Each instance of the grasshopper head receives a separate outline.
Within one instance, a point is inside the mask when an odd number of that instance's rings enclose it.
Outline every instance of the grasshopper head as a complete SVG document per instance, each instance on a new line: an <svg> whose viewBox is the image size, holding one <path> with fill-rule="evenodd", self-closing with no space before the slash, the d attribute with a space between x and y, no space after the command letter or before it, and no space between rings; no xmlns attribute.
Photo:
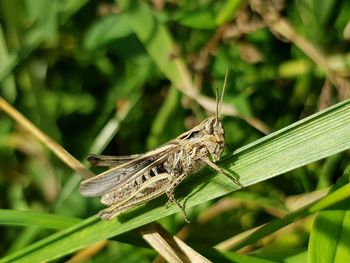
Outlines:
<svg viewBox="0 0 350 263"><path fill-rule="evenodd" d="M220 120L220 119L215 116L214 116L205 120L203 124L203 131L207 138L205 141L206 147L208 149L209 153L213 159L215 161L219 160L222 153L224 149L225 141L225 134L223 126Z"/></svg>
<svg viewBox="0 0 350 263"><path fill-rule="evenodd" d="M209 153L214 161L218 161L224 149L225 143L225 134L223 126L221 122L220 117L221 108L223 100L224 93L226 86L228 73L228 69L226 69L225 77L223 87L223 89L219 100L219 95L218 88L216 88L216 115L205 120L203 124L204 128L204 133L211 136L206 137L208 138L206 144L206 148L208 149Z"/></svg>

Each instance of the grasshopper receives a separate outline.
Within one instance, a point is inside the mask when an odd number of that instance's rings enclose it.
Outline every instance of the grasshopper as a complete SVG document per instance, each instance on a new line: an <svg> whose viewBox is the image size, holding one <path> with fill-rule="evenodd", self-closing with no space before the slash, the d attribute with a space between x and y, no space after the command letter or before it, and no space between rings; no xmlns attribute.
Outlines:
<svg viewBox="0 0 350 263"><path fill-rule="evenodd" d="M188 222L185 210L179 202L174 198L174 190L185 178L195 171L206 165L218 172L228 177L238 186L243 187L238 180L233 177L215 163L219 160L225 145L225 132L220 117L220 112L227 80L227 71L226 73L222 92L219 100L218 88L216 92L216 112L215 116L209 117L193 128L153 150L143 154L138 154L127 156L118 156L92 155L87 159L92 165L101 166L108 166L112 168L92 178L82 181L80 191L83 196L101 196L101 202L109 207L100 211L99 215L102 219L109 220L132 208L155 198L165 193L168 198L167 206L174 202L181 210L186 222Z"/></svg>

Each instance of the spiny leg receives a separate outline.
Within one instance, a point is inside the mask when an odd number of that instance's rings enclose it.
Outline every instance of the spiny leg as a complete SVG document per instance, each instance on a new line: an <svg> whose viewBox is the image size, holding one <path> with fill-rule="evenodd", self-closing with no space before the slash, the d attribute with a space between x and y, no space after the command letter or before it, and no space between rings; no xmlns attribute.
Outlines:
<svg viewBox="0 0 350 263"><path fill-rule="evenodd" d="M231 180L237 185L242 188L244 188L244 186L235 178L230 174L226 172L226 171L210 160L209 159L205 159L206 164L212 168L213 169L229 178Z"/></svg>
<svg viewBox="0 0 350 263"><path fill-rule="evenodd" d="M168 189L166 192L166 194L169 199L166 204L166 208L167 207L171 204L169 203L172 202L176 204L180 209L186 222L189 223L190 223L190 222L187 217L187 215L184 209L179 202L175 199L174 194L174 193L173 189Z"/></svg>
<svg viewBox="0 0 350 263"><path fill-rule="evenodd" d="M186 178L186 173L184 173L177 177L178 178L173 179L171 179L175 177L174 176L173 174L171 178L170 177L170 181L172 181L170 185L166 191L167 192L172 193L173 197L174 195L174 191L177 186ZM168 207L173 201L169 198L166 204L166 207Z"/></svg>

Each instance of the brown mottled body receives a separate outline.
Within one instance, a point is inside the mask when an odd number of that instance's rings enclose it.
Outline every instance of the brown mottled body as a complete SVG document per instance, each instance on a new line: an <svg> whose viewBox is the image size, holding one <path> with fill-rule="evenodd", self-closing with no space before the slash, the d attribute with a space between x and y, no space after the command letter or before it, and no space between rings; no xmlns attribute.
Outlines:
<svg viewBox="0 0 350 263"><path fill-rule="evenodd" d="M219 118L220 106L222 102L223 92L220 101L217 100L217 115L206 119L202 123L174 139L150 152L143 154L120 157L97 155L92 156L88 159L93 165L108 166L113 167L102 174L86 180L81 183L80 192L85 196L101 196L101 203L111 206L99 212L102 219L111 219L129 209L137 205L142 204L165 193L168 197L170 202L177 204L183 213L187 222L187 218L183 208L174 197L174 189L190 174L204 165L208 165L215 170L227 176L240 186L243 187L238 181L214 163L219 160L224 148L225 141L223 126Z"/></svg>

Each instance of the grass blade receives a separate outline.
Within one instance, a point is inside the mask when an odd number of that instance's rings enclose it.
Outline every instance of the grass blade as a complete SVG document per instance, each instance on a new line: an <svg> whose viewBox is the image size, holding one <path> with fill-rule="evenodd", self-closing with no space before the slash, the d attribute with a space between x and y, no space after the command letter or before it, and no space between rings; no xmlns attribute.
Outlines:
<svg viewBox="0 0 350 263"><path fill-rule="evenodd" d="M229 169L236 173L243 185L248 185L262 181L277 175L350 148L350 100L346 100L300 121L244 147L240 148L231 155L225 158L224 163L229 165ZM101 221L95 216L85 220L75 226L59 232L9 256L4 258L1 262L7 262L15 259L19 262L37 262L43 260L51 260L70 253L95 242L121 234L174 213L178 212L178 207L172 206L167 209L163 206L167 198L159 198L146 205L136 209L112 221ZM187 196L185 200L186 208L208 201L233 191L235 187L230 180L223 176L217 174L213 176L206 168L187 181L186 185L180 187L177 193L179 197Z"/></svg>

